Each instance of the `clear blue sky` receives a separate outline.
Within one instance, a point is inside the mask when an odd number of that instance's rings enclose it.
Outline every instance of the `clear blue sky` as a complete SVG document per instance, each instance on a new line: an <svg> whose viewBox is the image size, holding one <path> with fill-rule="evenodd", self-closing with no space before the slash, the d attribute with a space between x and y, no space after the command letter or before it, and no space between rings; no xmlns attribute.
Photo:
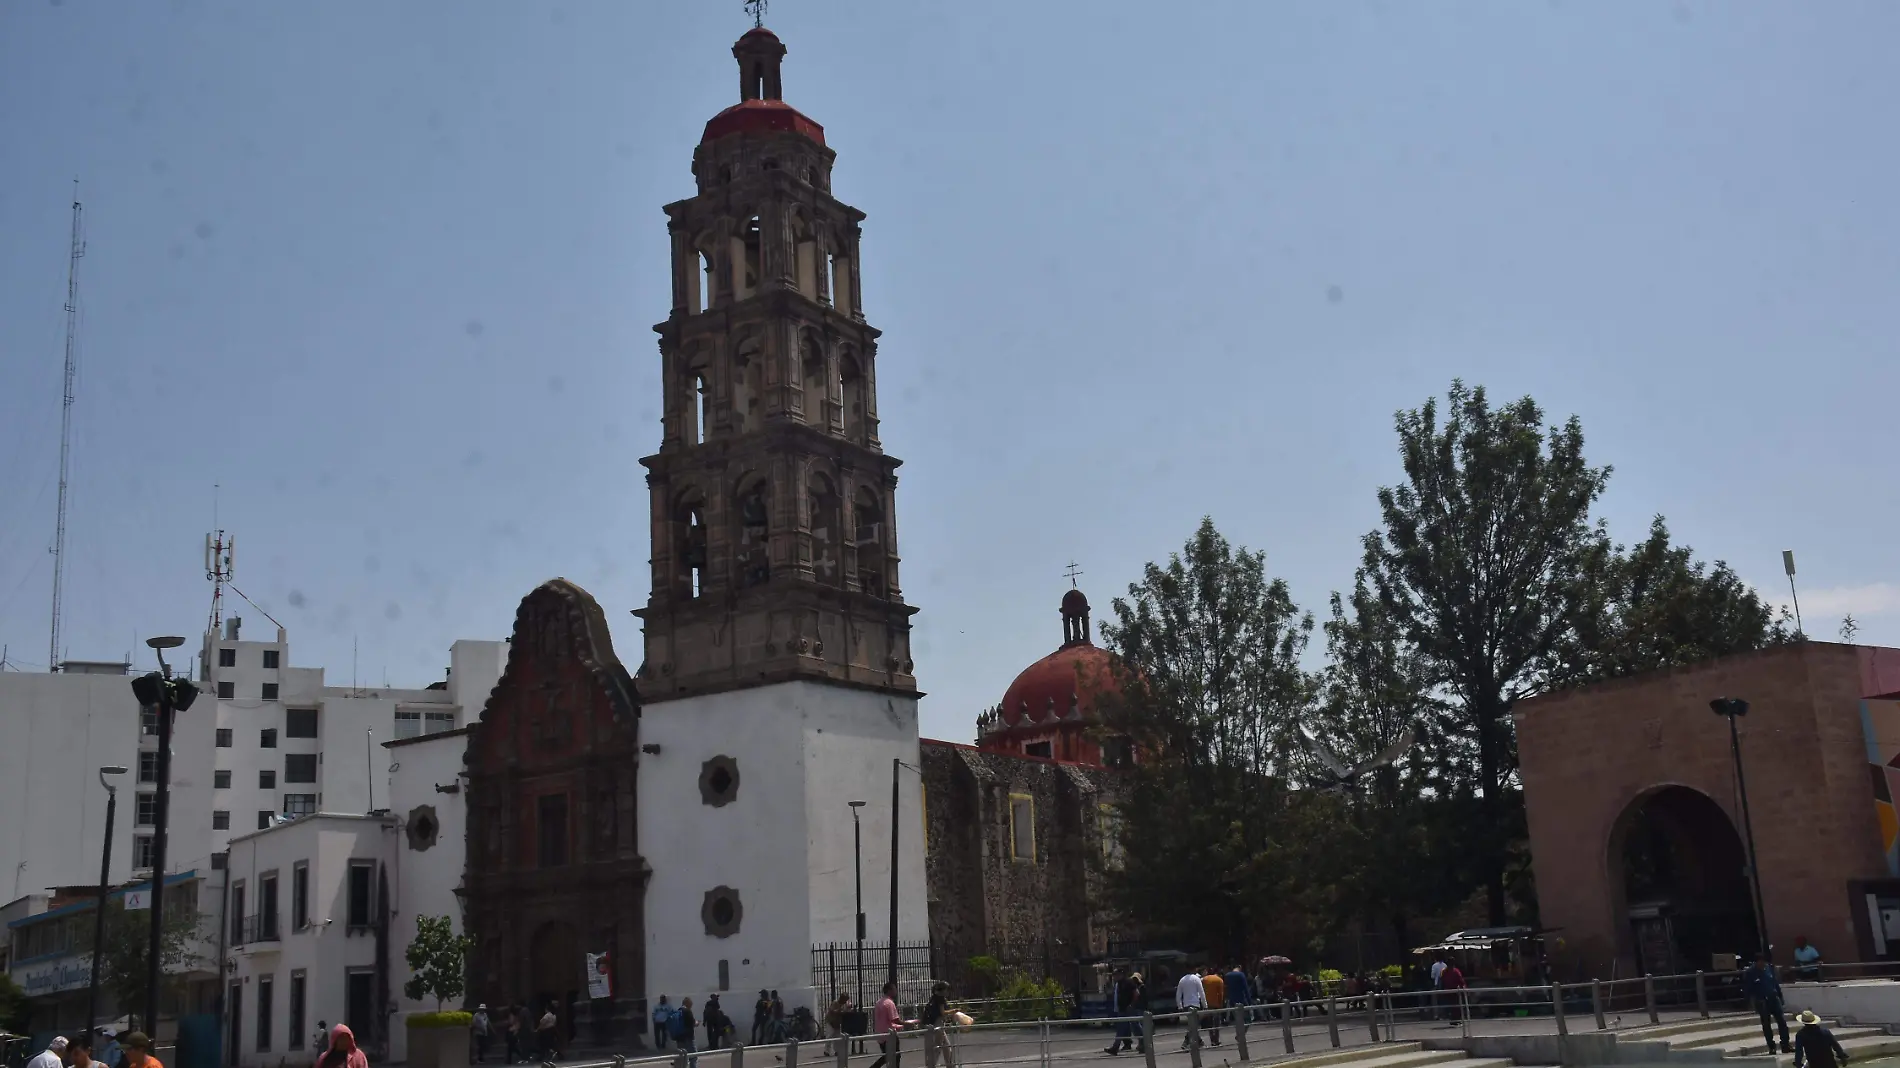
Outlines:
<svg viewBox="0 0 1900 1068"><path fill-rule="evenodd" d="M961 740L1019 669L1058 644L1063 567L1074 558L1098 607L1186 538L1203 512L1267 559L1312 610L1349 580L1381 486L1398 478L1390 416L1463 378L1583 419L1593 460L1617 468L1602 512L1625 541L1663 511L1680 537L1781 597L1780 549L1798 549L1809 631L1829 637L1851 609L1866 639L1900 645L1900 492L1893 473L1900 325L1900 156L1891 131L1900 96L1900 7L1885 3L1478 3L916 4L779 0L768 20L787 42L786 98L827 127L838 195L867 211L863 294L881 343L882 436L904 466L897 513L928 733ZM152 632L197 633L209 604L199 546L214 517L239 536L238 585L290 627L295 661L348 679L356 639L364 681L418 685L440 677L453 638L505 636L519 598L543 578L566 575L601 598L630 667L641 659L633 609L646 598L648 504L638 460L659 442L657 323L668 311L663 203L692 194L689 160L705 119L737 98L730 44L748 24L733 3L16 3L0 10L0 637L26 666L46 661L68 204L78 176L88 217L66 626L71 657L119 657Z"/></svg>

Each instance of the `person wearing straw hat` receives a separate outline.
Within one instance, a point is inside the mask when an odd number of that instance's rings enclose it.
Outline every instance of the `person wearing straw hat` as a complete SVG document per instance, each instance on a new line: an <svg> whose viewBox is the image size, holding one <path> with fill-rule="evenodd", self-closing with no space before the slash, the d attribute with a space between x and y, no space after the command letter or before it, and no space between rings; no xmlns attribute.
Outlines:
<svg viewBox="0 0 1900 1068"><path fill-rule="evenodd" d="M1794 1039L1794 1068L1840 1068L1848 1063L1849 1058L1831 1031L1823 1025L1819 1017L1809 1009L1797 1015L1796 1020L1801 1026Z"/></svg>

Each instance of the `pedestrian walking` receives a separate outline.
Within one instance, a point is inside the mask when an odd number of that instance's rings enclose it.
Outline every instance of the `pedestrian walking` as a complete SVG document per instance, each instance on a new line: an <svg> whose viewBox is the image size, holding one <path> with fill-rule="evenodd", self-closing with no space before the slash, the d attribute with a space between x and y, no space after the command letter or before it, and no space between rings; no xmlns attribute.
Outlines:
<svg viewBox="0 0 1900 1068"><path fill-rule="evenodd" d="M1207 1009L1202 1016L1203 1027L1208 1032L1213 1046L1220 1046L1220 1023L1226 1004L1225 982L1220 974L1214 969L1210 967L1203 969L1202 983Z"/></svg>
<svg viewBox="0 0 1900 1068"><path fill-rule="evenodd" d="M1452 1026L1456 1026L1464 1019L1464 993L1467 983L1462 971L1454 964L1449 963L1439 972L1439 983L1451 1006Z"/></svg>
<svg viewBox="0 0 1900 1068"><path fill-rule="evenodd" d="M1115 1036L1104 1052L1116 1056L1123 1050L1133 1046L1132 1021L1123 1018L1131 1014L1133 1002L1133 987L1139 973L1132 973L1117 979L1110 987L1110 1016L1117 1018Z"/></svg>
<svg viewBox="0 0 1900 1068"><path fill-rule="evenodd" d="M1820 1018L1809 1009L1799 1014L1796 1021L1802 1025L1794 1040L1794 1068L1840 1068L1848 1063L1849 1058L1831 1031L1822 1025Z"/></svg>
<svg viewBox="0 0 1900 1068"><path fill-rule="evenodd" d="M368 1068L367 1056L357 1045L352 1030L345 1024L340 1023L331 1030L327 1049L316 1061L316 1068ZM142 1068L151 1068L156 1063L148 1059Z"/></svg>
<svg viewBox="0 0 1900 1068"><path fill-rule="evenodd" d="M874 1011L874 1029L881 1054L867 1068L883 1068L891 1053L896 1034L903 1026L895 1003L896 983L886 982L882 989L882 996L876 1004Z"/></svg>
<svg viewBox="0 0 1900 1068"><path fill-rule="evenodd" d="M675 1010L670 1004L666 995L661 995L651 1014L651 1018L654 1047L657 1052L666 1048L670 1034L671 1018Z"/></svg>
<svg viewBox="0 0 1900 1068"><path fill-rule="evenodd" d="M513 1065L522 1059L515 1005L511 1004L502 1007L496 1025L504 1042L504 1060L507 1065Z"/></svg>
<svg viewBox="0 0 1900 1068"><path fill-rule="evenodd" d="M767 1039L769 1022L771 1013L771 999L767 990L761 989L754 1006L751 1045L763 1045Z"/></svg>
<svg viewBox="0 0 1900 1068"><path fill-rule="evenodd" d="M1178 1011L1185 1013L1194 1009L1206 1010L1205 991L1203 981L1195 968L1187 968L1177 984L1176 1002ZM1188 1023L1181 1050L1187 1050L1197 1037L1192 1024Z"/></svg>
<svg viewBox="0 0 1900 1068"><path fill-rule="evenodd" d="M124 1062L128 1068L163 1068L162 1064L151 1055L152 1040L142 1031L132 1031L119 1036L119 1042L124 1054ZM319 1062L319 1068L367 1068L366 1058L359 1062L353 1060L347 1064L325 1065ZM349 1049L354 1050L353 1037ZM348 1030L338 1025L348 1036ZM355 1053L355 1057L362 1058L361 1053Z"/></svg>
<svg viewBox="0 0 1900 1068"><path fill-rule="evenodd" d="M712 994L708 999L704 1009L703 1020L707 1035L707 1050L718 1049L724 1047L724 1036L729 1027L730 1020L723 1011L717 994Z"/></svg>
<svg viewBox="0 0 1900 1068"><path fill-rule="evenodd" d="M1794 1051L1784 1013L1782 991L1773 966L1765 953L1757 953L1752 964L1742 973L1741 984L1743 993L1753 1002L1759 1018L1769 1054L1776 1052L1776 1035L1770 1024L1779 1025L1779 1052L1790 1053Z"/></svg>
<svg viewBox="0 0 1900 1068"><path fill-rule="evenodd" d="M687 1055L691 1065L697 1065L695 1041L695 1033L698 1022L692 1009L693 1003L691 997L683 997L670 1020L670 1034L678 1049Z"/></svg>
<svg viewBox="0 0 1900 1068"><path fill-rule="evenodd" d="M924 1031L925 1062L926 1068L936 1068L940 1052L946 1068L956 1068L954 1055L947 1032L947 998L948 984L940 980L933 984L931 994L922 1011L919 1022Z"/></svg>
<svg viewBox="0 0 1900 1068"><path fill-rule="evenodd" d="M66 1052L68 1065L72 1068L92 1068L96 1064L91 1055L91 1041L86 1032L82 1031L70 1041Z"/></svg>
<svg viewBox="0 0 1900 1068"><path fill-rule="evenodd" d="M471 1019L471 1031L474 1039L476 1052L475 1063L484 1063L492 1041L492 1026L485 1003L479 1004Z"/></svg>
<svg viewBox="0 0 1900 1068"><path fill-rule="evenodd" d="M1243 1008L1253 1003L1253 994L1251 984L1245 972L1239 963L1234 963L1224 977L1226 1000L1228 1005L1238 1008Z"/></svg>
<svg viewBox="0 0 1900 1068"><path fill-rule="evenodd" d="M536 1025L536 1033L541 1057L545 1061L553 1061L558 1059L559 1051L558 1022L555 1003L549 1002Z"/></svg>
<svg viewBox="0 0 1900 1068"><path fill-rule="evenodd" d="M65 1054L70 1042L65 1036L55 1036L49 1043L46 1049L32 1058L27 1064L27 1068L63 1068Z"/></svg>

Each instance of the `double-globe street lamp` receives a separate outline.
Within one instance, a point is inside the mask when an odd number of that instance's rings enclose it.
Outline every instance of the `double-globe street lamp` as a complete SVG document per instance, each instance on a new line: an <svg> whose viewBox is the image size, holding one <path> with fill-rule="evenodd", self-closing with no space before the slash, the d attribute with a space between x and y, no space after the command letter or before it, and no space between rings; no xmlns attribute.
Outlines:
<svg viewBox="0 0 1900 1068"><path fill-rule="evenodd" d="M157 720L158 740L156 764L150 895L151 924L148 943L146 1001L141 1021L147 1033L155 1035L158 1016L164 915L163 900L168 819L171 746L174 713L187 710L198 696L198 688L189 679L174 679L162 652L184 645L184 637L162 636L148 639L146 643L155 652L161 670L132 679L131 686L142 708L153 708Z"/></svg>
<svg viewBox="0 0 1900 1068"><path fill-rule="evenodd" d="M105 916L110 884L110 863L116 807L116 785L108 778L126 774L128 770L125 766L109 765L98 768L99 780L108 793L108 803L106 811L101 867L96 908L95 927L91 956L86 1019L86 1034L91 1037L94 1031L97 1015L96 1009L101 960L104 950Z"/></svg>
<svg viewBox="0 0 1900 1068"><path fill-rule="evenodd" d="M1732 757L1742 818L1747 856L1747 873L1750 879L1758 938L1758 952L1764 956L1769 954L1770 946L1765 918L1765 911L1740 747L1737 720L1748 712L1749 706L1747 700L1723 697L1710 700L1710 708L1728 721Z"/></svg>

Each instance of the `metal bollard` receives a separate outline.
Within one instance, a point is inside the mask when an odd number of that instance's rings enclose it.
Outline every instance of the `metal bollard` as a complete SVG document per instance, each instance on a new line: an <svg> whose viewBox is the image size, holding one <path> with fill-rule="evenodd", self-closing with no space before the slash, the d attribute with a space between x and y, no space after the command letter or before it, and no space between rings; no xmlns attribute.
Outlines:
<svg viewBox="0 0 1900 1068"><path fill-rule="evenodd" d="M1048 1068L1052 1055L1050 1026L1048 1020L1045 1018L1038 1021L1038 1035L1039 1043L1038 1047L1039 1063L1043 1068Z"/></svg>
<svg viewBox="0 0 1900 1068"><path fill-rule="evenodd" d="M1243 1006L1235 1010L1234 1019L1234 1032L1237 1055L1240 1063L1246 1063L1249 1059L1247 1035L1248 1009Z"/></svg>
<svg viewBox="0 0 1900 1068"><path fill-rule="evenodd" d="M1193 1068L1202 1068L1201 1052L1200 1019L1200 1010L1196 1008L1191 1008L1186 1018L1188 1032L1185 1038L1185 1045L1190 1055L1190 1063Z"/></svg>
<svg viewBox="0 0 1900 1068"><path fill-rule="evenodd" d="M1708 1005L1706 992L1705 973L1699 970L1695 974L1695 988L1696 1000L1699 1013L1702 1018L1709 1018L1711 1014Z"/></svg>
<svg viewBox="0 0 1900 1068"><path fill-rule="evenodd" d="M1643 981L1645 1006L1649 1022L1655 1024L1659 1023L1659 1015L1655 988L1654 975L1645 974Z"/></svg>
<svg viewBox="0 0 1900 1068"><path fill-rule="evenodd" d="M799 1044L796 1039L789 1039L785 1045L784 1060L785 1068L797 1068L798 1062L798 1050ZM739 1068L736 1055L738 1047L735 1047L735 1068Z"/></svg>
<svg viewBox="0 0 1900 1068"><path fill-rule="evenodd" d="M1602 993L1601 981L1592 980L1592 989L1591 993L1597 1031L1607 1030L1606 1016Z"/></svg>
<svg viewBox="0 0 1900 1068"><path fill-rule="evenodd" d="M1381 1040L1378 1019L1377 996L1368 990L1364 1001L1370 1037L1372 1042L1377 1043Z"/></svg>
<svg viewBox="0 0 1900 1068"><path fill-rule="evenodd" d="M888 1031L889 1068L900 1068L902 1052L901 1045L901 1031L897 1030Z"/></svg>
<svg viewBox="0 0 1900 1068"><path fill-rule="evenodd" d="M841 1030L839 1034L833 1036L833 1051L836 1063L835 1068L847 1068L850 1052L851 1038L843 1034Z"/></svg>
<svg viewBox="0 0 1900 1068"><path fill-rule="evenodd" d="M1146 1068L1156 1068L1155 1027L1152 1013L1144 1011L1141 1023L1141 1044L1145 1059Z"/></svg>
<svg viewBox="0 0 1900 1068"><path fill-rule="evenodd" d="M690 1068L687 1052L682 1048L677 1048L674 1059L674 1068Z"/></svg>
<svg viewBox="0 0 1900 1068"><path fill-rule="evenodd" d="M1332 1047L1339 1048L1341 1044L1338 1023L1337 1004L1336 997L1329 995L1326 1000L1326 1006L1325 1010L1328 1016L1329 1034Z"/></svg>
<svg viewBox="0 0 1900 1068"><path fill-rule="evenodd" d="M1280 1018L1284 1049L1288 1055L1295 1053L1295 1046L1292 1025L1292 1002L1281 1002Z"/></svg>
<svg viewBox="0 0 1900 1068"><path fill-rule="evenodd" d="M1549 992L1553 1007L1553 1013L1559 1037L1568 1036L1567 1018L1563 998L1563 992L1561 983L1554 982L1550 985Z"/></svg>
<svg viewBox="0 0 1900 1068"><path fill-rule="evenodd" d="M731 1068L744 1068L744 1048L743 1044L736 1044L732 1047L731 1054Z"/></svg>

